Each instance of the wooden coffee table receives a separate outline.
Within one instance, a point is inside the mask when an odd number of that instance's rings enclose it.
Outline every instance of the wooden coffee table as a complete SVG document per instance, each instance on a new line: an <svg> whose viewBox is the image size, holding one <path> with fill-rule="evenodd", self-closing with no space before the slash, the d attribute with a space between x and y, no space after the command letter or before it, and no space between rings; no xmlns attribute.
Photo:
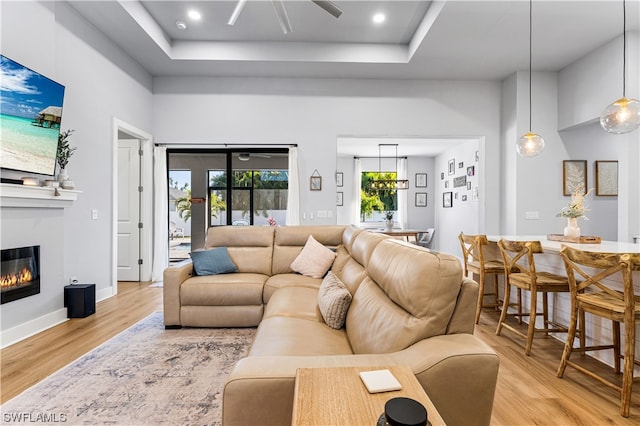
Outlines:
<svg viewBox="0 0 640 426"><path fill-rule="evenodd" d="M408 397L420 402L427 410L429 423L434 426L445 425L445 423L411 370L405 366L381 366L373 367L301 368L297 370L292 421L292 425L296 426L327 425L355 426L368 425L375 425L379 417L384 411L384 405L389 399L397 397ZM402 385L402 390L370 394L362 382L358 373L364 371L380 370L388 368Z"/></svg>

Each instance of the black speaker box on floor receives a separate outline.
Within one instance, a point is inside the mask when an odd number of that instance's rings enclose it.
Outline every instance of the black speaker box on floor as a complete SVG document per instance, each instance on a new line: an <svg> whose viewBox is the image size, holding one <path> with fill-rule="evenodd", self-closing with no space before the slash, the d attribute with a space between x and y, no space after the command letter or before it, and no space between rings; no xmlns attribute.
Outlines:
<svg viewBox="0 0 640 426"><path fill-rule="evenodd" d="M95 284L75 284L73 285L68 285L64 287L64 306L68 308L67 317L70 318L83 318L91 315L95 313L96 302L95 301Z"/></svg>

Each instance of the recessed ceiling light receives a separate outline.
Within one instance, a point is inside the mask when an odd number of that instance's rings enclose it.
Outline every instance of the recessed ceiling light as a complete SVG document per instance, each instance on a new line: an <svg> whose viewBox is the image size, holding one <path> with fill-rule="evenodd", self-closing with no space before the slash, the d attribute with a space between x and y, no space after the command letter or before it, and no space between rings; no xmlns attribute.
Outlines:
<svg viewBox="0 0 640 426"><path fill-rule="evenodd" d="M372 18L374 23L379 24L385 21L386 20L386 16L382 13L377 13Z"/></svg>
<svg viewBox="0 0 640 426"><path fill-rule="evenodd" d="M189 18L193 20L197 21L201 19L201 13L196 10L189 10L188 13Z"/></svg>
<svg viewBox="0 0 640 426"><path fill-rule="evenodd" d="M180 30L186 30L187 26L183 21L178 20L178 21L175 22L176 27Z"/></svg>

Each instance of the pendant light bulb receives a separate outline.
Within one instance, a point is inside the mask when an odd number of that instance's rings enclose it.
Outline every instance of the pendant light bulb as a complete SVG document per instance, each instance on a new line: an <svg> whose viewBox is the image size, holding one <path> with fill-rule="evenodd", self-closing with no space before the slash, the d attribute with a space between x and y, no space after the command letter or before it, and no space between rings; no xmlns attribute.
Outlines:
<svg viewBox="0 0 640 426"><path fill-rule="evenodd" d="M619 134L627 133L635 130L640 127L640 101L624 97L615 101L606 108L601 115L600 119L600 123L603 129L610 133Z"/></svg>
<svg viewBox="0 0 640 426"><path fill-rule="evenodd" d="M545 142L543 138L539 135L531 132L528 132L520 138L516 145L517 151L520 156L528 158L537 156L543 151L545 146Z"/></svg>

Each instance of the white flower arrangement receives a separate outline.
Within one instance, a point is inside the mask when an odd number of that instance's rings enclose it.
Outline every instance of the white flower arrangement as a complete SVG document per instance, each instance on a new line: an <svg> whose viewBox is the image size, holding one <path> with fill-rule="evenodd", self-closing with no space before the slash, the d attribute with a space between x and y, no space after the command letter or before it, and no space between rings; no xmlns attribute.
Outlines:
<svg viewBox="0 0 640 426"><path fill-rule="evenodd" d="M593 188L588 191L584 194L581 186L574 191L571 197L571 201L568 206L563 207L560 213L556 215L557 217L576 218L583 218L587 220L589 219L585 215L586 212L591 211L585 206L584 202L585 198L593 191Z"/></svg>

